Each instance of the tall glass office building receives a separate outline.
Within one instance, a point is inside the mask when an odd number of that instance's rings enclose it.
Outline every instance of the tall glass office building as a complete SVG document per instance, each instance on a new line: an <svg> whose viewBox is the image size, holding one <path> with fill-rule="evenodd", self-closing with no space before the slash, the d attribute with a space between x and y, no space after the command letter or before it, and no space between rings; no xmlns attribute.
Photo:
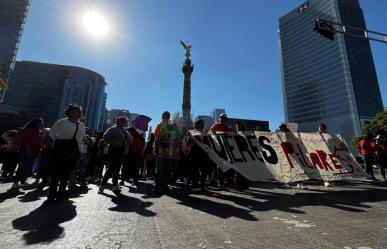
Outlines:
<svg viewBox="0 0 387 249"><path fill-rule="evenodd" d="M24 26L30 4L30 0L1 0L0 3L0 74L3 79L8 82L11 72L14 68L16 57L17 52Z"/></svg>
<svg viewBox="0 0 387 249"><path fill-rule="evenodd" d="M362 28L366 28L363 13L358 0L308 0L284 16L280 18L279 23L280 48L284 99L286 121L298 123L300 131L316 131L318 124L322 122L326 124L330 132L342 134L347 140L351 140L353 136L359 135L364 124L370 121L379 112L384 110L369 41L364 39L354 38L335 33L334 42L313 31L315 19L319 18Z"/></svg>
<svg viewBox="0 0 387 249"><path fill-rule="evenodd" d="M19 109L20 112L25 113L34 118L39 117L43 118L46 126L51 127L56 120L63 117L65 108L70 104L77 104L81 106L83 110L84 123L93 131L102 130L104 124L105 112L106 97L105 90L106 82L103 76L93 71L84 68L71 66L44 63L28 61L18 61L9 83L9 89L5 97L7 103Z"/></svg>

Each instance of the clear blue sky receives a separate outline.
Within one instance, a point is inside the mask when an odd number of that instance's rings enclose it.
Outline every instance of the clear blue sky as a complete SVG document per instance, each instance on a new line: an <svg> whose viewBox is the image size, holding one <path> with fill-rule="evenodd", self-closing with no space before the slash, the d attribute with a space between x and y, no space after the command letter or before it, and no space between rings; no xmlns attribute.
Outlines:
<svg viewBox="0 0 387 249"><path fill-rule="evenodd" d="M160 120L160 115L166 109L172 113L181 109L182 100L183 78L181 67L184 60L184 52L178 41L182 39L193 44L192 58L195 68L192 78L192 115L207 114L216 107L223 107L231 117L268 120L273 130L284 119L278 42L278 18L300 4L301 0L119 0L33 0L18 54L18 60L29 60L85 67L102 74L108 83L106 90L108 95L107 108L121 108L151 116L153 125ZM369 29L387 33L387 20L385 14L387 7L387 0L362 0L361 4L364 11L367 25ZM98 42L85 32L81 22L83 14L92 7L105 16L110 27L109 36L103 38ZM373 53L384 102L387 106L387 44L372 43Z"/></svg>

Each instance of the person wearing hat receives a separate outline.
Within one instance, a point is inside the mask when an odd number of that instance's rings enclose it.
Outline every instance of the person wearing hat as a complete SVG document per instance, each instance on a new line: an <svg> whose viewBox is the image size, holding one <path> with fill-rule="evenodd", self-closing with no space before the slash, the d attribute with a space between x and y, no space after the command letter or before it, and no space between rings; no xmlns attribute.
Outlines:
<svg viewBox="0 0 387 249"><path fill-rule="evenodd" d="M385 137L381 135L378 135L376 138L376 143L375 141L376 147L376 158L377 162L379 165L381 174L383 178L385 183L387 183L386 177L387 159L387 143Z"/></svg>

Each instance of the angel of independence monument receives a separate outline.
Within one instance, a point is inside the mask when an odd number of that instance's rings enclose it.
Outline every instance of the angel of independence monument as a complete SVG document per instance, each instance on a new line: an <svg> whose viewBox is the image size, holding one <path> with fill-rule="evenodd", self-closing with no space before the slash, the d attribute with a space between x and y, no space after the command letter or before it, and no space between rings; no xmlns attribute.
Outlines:
<svg viewBox="0 0 387 249"><path fill-rule="evenodd" d="M185 130L186 131L192 127L193 123L191 119L191 77L194 67L195 66L191 64L191 50L192 46L189 44L182 41L180 41L180 42L185 50L185 54L186 58L183 66L182 71L184 75L183 99L182 109L183 111L183 119L182 123L184 124Z"/></svg>

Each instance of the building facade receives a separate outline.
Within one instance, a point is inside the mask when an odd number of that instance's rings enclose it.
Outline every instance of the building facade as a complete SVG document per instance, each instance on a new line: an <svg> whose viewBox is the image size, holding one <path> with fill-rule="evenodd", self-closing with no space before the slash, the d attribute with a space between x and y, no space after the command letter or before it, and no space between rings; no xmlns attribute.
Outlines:
<svg viewBox="0 0 387 249"><path fill-rule="evenodd" d="M269 122L268 121L256 120L245 119L233 118L228 118L227 123L230 127L235 128L237 123L239 122L244 124L246 129L246 131L270 131L269 124Z"/></svg>
<svg viewBox="0 0 387 249"><path fill-rule="evenodd" d="M202 130L207 131L208 131L214 123L214 118L212 116L200 115L196 117L195 121L200 119L204 121L204 129Z"/></svg>
<svg viewBox="0 0 387 249"><path fill-rule="evenodd" d="M27 113L32 116L43 118L46 127L52 126L55 121L63 117L65 108L70 104L76 104L81 106L83 110L83 121L93 132L99 130L103 130L101 119L104 119L106 98L105 89L106 83L104 77L95 72L84 68L69 66L26 61L16 62L15 69L9 83L9 89L5 99L6 103L18 108L22 112Z"/></svg>
<svg viewBox="0 0 387 249"><path fill-rule="evenodd" d="M309 0L279 19L279 34L285 113L286 122L298 123L299 131L305 131L312 132L317 130L318 124L322 122L326 124L330 132L342 134L347 140L351 140L355 136L360 135L365 123L372 119L377 113L383 110L383 105L379 85L377 78L369 41L364 39L348 37L341 34L335 34L333 42L313 31L315 20L318 18L366 29L363 13L358 0Z"/></svg>
<svg viewBox="0 0 387 249"><path fill-rule="evenodd" d="M217 108L215 109L212 111L211 111L210 115L213 119L213 122L216 123L219 121L219 116L223 113L227 113L224 111L226 110L221 108Z"/></svg>
<svg viewBox="0 0 387 249"><path fill-rule="evenodd" d="M0 74L2 78L5 82L8 82L11 73L14 67L17 53L22 34L24 27L30 4L30 0L1 0L0 3Z"/></svg>

